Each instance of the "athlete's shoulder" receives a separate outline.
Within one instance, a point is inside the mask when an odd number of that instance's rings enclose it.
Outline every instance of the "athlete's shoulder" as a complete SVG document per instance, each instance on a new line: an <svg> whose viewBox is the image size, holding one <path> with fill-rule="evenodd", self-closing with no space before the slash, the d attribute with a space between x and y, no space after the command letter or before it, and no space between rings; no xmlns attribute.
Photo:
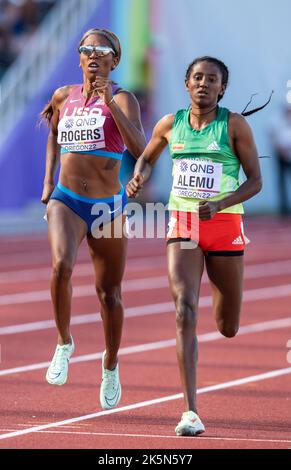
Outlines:
<svg viewBox="0 0 291 470"><path fill-rule="evenodd" d="M132 92L128 90L123 88L117 84L113 87L113 95L116 100L117 97L117 101L121 104L122 102L127 103L133 103L137 105L139 105L139 101L136 95Z"/></svg>
<svg viewBox="0 0 291 470"><path fill-rule="evenodd" d="M153 131L153 137L163 138L167 138L166 137L172 129L175 115L172 114L168 114L164 116L155 124Z"/></svg>
<svg viewBox="0 0 291 470"><path fill-rule="evenodd" d="M52 98L55 103L57 103L61 101L68 96L72 88L72 85L67 85L56 89L53 94Z"/></svg>
<svg viewBox="0 0 291 470"><path fill-rule="evenodd" d="M243 117L240 113L230 112L229 113L229 131L233 137L237 137L242 134L251 132L251 128L244 116Z"/></svg>
<svg viewBox="0 0 291 470"><path fill-rule="evenodd" d="M137 99L134 93L126 89L121 87L116 84L115 87L113 84L113 93L115 96L115 97L119 96L128 97L132 97L135 99Z"/></svg>
<svg viewBox="0 0 291 470"><path fill-rule="evenodd" d="M70 94L75 88L79 87L79 85L66 85L56 89L53 94L52 98L52 102L54 106L58 107L59 106L67 99Z"/></svg>
<svg viewBox="0 0 291 470"><path fill-rule="evenodd" d="M239 122L246 121L244 117L239 113L230 111L231 110L228 110L229 116L229 120L233 120L232 121L237 123Z"/></svg>
<svg viewBox="0 0 291 470"><path fill-rule="evenodd" d="M229 111L229 123L233 125L234 126L244 126L242 127L248 126L248 124L246 118L239 113Z"/></svg>
<svg viewBox="0 0 291 470"><path fill-rule="evenodd" d="M157 126L158 126L162 129L166 130L170 130L173 126L175 118L175 114L174 114L171 113L164 116L158 121Z"/></svg>

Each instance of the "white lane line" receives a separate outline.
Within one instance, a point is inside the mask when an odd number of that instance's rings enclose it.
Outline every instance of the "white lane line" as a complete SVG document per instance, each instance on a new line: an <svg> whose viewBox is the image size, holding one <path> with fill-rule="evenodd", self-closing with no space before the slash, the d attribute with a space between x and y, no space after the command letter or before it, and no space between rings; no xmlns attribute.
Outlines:
<svg viewBox="0 0 291 470"><path fill-rule="evenodd" d="M238 336L265 331L269 331L275 329L288 328L291 324L291 318L283 318L277 320L264 322L241 326L239 331ZM120 348L119 355L133 354L135 353L149 351L171 347L176 345L176 338L165 340L127 347ZM14 368L0 370L0 376L8 375L25 372L47 368L51 362L43 362ZM102 352L88 354L70 358L70 363L76 363L97 360L101 359L102 355ZM205 334L198 335L198 339L199 343L208 342L225 338L217 331L213 331Z"/></svg>
<svg viewBox="0 0 291 470"><path fill-rule="evenodd" d="M13 248L9 249L5 254L0 254L0 262L2 267L17 267L25 265L34 266L38 266L44 264L51 264L51 257L50 250L48 245L44 245L41 249L34 249L24 248L25 252L19 253L18 251L14 252ZM149 252L156 253L159 257L166 252L166 248L165 242L160 248L157 253L156 246L157 239L153 239L153 243L148 243L147 239L147 251ZM89 254L85 247L79 250L78 259L80 261L88 261L90 258ZM134 260L138 258L134 254L134 253L130 253L127 260ZM142 239L140 244L135 244L139 249L142 245L143 241ZM134 248L134 244L130 246ZM0 247L1 245L1 239L0 241ZM278 239L278 243L276 247L279 243Z"/></svg>
<svg viewBox="0 0 291 470"><path fill-rule="evenodd" d="M148 351L170 347L175 345L175 339L167 340L149 343L133 346L122 348L120 348L119 352L119 356L141 352ZM12 374L25 372L47 368L51 362L43 362L41 363L33 364L25 366L2 370L0 370L0 376L8 375ZM102 352L97 352L99 353L94 353L70 358L70 363L77 363L98 360L102 358Z"/></svg>
<svg viewBox="0 0 291 470"><path fill-rule="evenodd" d="M142 434L116 433L95 432L83 431L79 432L54 430L55 431L43 430L38 433L49 434L57 434L72 435L76 436L83 435L118 437L123 437L163 439L186 439L189 443L189 437L184 436L168 435ZM291 440L283 439L270 439L258 438L222 437L224 436L218 437L204 435L199 436L199 440L208 440L231 441L254 442L279 443L291 443ZM6 431L5 429L0 429L0 433L2 431ZM14 431L14 429L10 431Z"/></svg>
<svg viewBox="0 0 291 470"><path fill-rule="evenodd" d="M281 261L260 263L261 264L246 265L244 274L246 279L251 279L259 277L273 277L291 273L291 259ZM18 270L0 273L0 284L7 283L27 282L45 280L49 280L51 273L51 267L45 267L43 268L39 268L22 270ZM135 260L127 260L126 273L138 270L151 269L158 267L167 267L166 256L150 256L146 258L138 258ZM80 263L75 266L73 277L87 277L91 275L94 276L92 263ZM207 282L207 276L205 274L202 281Z"/></svg>
<svg viewBox="0 0 291 470"><path fill-rule="evenodd" d="M273 277L291 274L291 260L288 259L281 262L276 262L248 265L245 268L244 279L251 279ZM0 274L0 283L22 282L37 280L49 280L51 273L51 268L42 268L38 270L21 271L14 273L4 273ZM19 293L15 293L7 295L0 295L0 305L4 305L14 303L41 301L50 300L50 291L48 289ZM144 258L137 262L135 266L129 263L127 264L126 272L130 272L147 268L152 269L157 267L157 265L166 267L165 257L159 257L157 260L151 256L152 262ZM81 264L76 266L74 273L74 278L93 276L93 269L91 264ZM74 296L96 295L94 288L93 283L81 286L74 287ZM130 289L137 290L143 281L147 285L149 277L141 279L129 280L123 280L123 290ZM166 275L156 277L157 287L153 283L152 288L168 287L168 279ZM205 272L202 278L202 283L207 283L208 279Z"/></svg>
<svg viewBox="0 0 291 470"><path fill-rule="evenodd" d="M50 290L46 289L47 290L41 290L14 294L0 295L0 306L7 305L11 305L47 301L51 301L51 295ZM122 284L122 292L133 292L142 290L157 289L168 287L168 280L166 276L155 277L129 280L124 280ZM74 298L89 297L96 296L96 291L94 287L94 282L88 285L76 286L73 289L73 294Z"/></svg>
<svg viewBox="0 0 291 470"><path fill-rule="evenodd" d="M51 295L48 289L36 291L26 292L21 293L4 295L0 296L0 306L38 302L51 301ZM122 293L165 288L168 288L168 281L167 276L160 276L133 280L125 280L122 284ZM256 296L267 299L267 298L291 296L291 282L290 284L286 284L255 289L244 291L244 300L256 300ZM96 296L96 292L94 286L91 284L89 285L78 286L73 289L73 294L74 298L89 297Z"/></svg>
<svg viewBox="0 0 291 470"><path fill-rule="evenodd" d="M14 425L18 427L23 427L27 428L27 425L31 426L31 427L50 423L47 421L42 421L44 422L38 421L37 424L34 422L29 422L29 421L26 423L18 423ZM78 424L70 425L66 425L62 428L70 430L71 429L76 429L78 428L83 429L88 425L84 423L80 423ZM16 428L12 430L15 431L18 429Z"/></svg>
<svg viewBox="0 0 291 470"><path fill-rule="evenodd" d="M51 275L52 270L51 267L42 267L44 268L39 268L9 271L0 273L0 284L3 284L16 282L27 282L45 280L49 280ZM126 273L130 272L134 272L138 270L152 269L158 267L166 267L166 256L150 256L145 258L137 258L133 260L127 260ZM87 277L91 275L94 276L94 271L92 263L77 263L74 269L73 277Z"/></svg>
<svg viewBox="0 0 291 470"><path fill-rule="evenodd" d="M51 262L51 257L47 243L44 243L42 248L34 249L31 246L27 247L24 243L24 251L15 253L12 246L7 248L7 253L0 253L0 260L1 266L10 267L18 267L22 265L37 265L46 264ZM270 247L272 247L274 241L269 241L276 239L276 247L282 246L290 247L288 242L290 241L289 227L287 227L282 234L276 231L268 229L268 236L260 237L258 233L255 236L255 243L257 248L260 249L263 244L265 246L262 248L268 252ZM87 261L89 257L86 251L86 247L80 251L79 256L79 261ZM147 249L149 253L158 240L153 238L152 243L149 243L149 239L147 239ZM165 240L162 240L159 250L158 256L166 252ZM132 244L133 247L138 247L142 246L143 240L142 238L139 243ZM272 259L273 255L272 252L268 254L268 258ZM130 259L136 258L135 256L131 255ZM257 230L265 230L260 228Z"/></svg>
<svg viewBox="0 0 291 470"><path fill-rule="evenodd" d="M163 302L147 305L138 306L125 309L125 317L129 318L142 316L173 312L175 310L173 302ZM274 288L264 288L260 289L246 290L243 295L243 301L258 301L263 299L288 296L290 291L291 296L291 285L285 286L277 286ZM54 320L43 320L36 322L29 322L21 324L16 324L3 327L0 327L0 335L8 335L55 328L55 324ZM101 321L101 317L99 311L91 313L71 316L71 324L74 325L88 324ZM212 296L205 296L200 298L199 305L199 309L211 306L212 304ZM157 287L158 283L154 286Z"/></svg>
<svg viewBox="0 0 291 470"><path fill-rule="evenodd" d="M47 429L58 427L69 424L92 419L113 414L137 409L183 398L182 392L177 394L171 395L154 399L136 403L113 409L80 416L44 425L36 426L25 429L3 434L0 435L0 440L8 439L25 435L41 431ZM214 391L218 391L233 387L277 377L289 374L291 373L291 367L282 369L274 370L259 374L221 383L211 386L201 388L197 390L197 394L209 393Z"/></svg>
<svg viewBox="0 0 291 470"><path fill-rule="evenodd" d="M126 318L138 317L148 315L167 313L174 311L174 302L164 302L162 303L158 303L127 308L124 313ZM25 332L42 330L44 329L55 328L55 324L54 320L45 320L37 322L31 322L23 324L10 325L5 327L0 327L0 335L8 335ZM72 316L71 321L71 325L77 325L101 322L101 316L99 312L92 313ZM212 300L211 297L201 298L202 303L201 307L205 307L211 305Z"/></svg>

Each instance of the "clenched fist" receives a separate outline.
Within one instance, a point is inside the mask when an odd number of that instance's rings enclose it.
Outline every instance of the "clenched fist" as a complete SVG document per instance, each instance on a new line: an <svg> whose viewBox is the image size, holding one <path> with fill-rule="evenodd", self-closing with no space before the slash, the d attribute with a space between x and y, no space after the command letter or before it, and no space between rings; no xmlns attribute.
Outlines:
<svg viewBox="0 0 291 470"><path fill-rule="evenodd" d="M143 181L144 179L141 173L138 173L134 175L134 176L128 183L126 186L126 192L127 196L131 198L135 198L139 193L143 186Z"/></svg>

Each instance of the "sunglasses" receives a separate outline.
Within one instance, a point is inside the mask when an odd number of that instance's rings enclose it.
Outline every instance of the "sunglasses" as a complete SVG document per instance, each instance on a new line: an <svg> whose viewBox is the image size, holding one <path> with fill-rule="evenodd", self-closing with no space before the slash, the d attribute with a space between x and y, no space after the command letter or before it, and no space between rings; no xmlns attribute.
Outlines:
<svg viewBox="0 0 291 470"><path fill-rule="evenodd" d="M90 56L93 52L94 51L97 55L98 57L102 57L106 56L111 53L114 55L115 55L115 51L110 47L106 46L101 46L85 45L81 45L78 50L79 50L79 53L82 53L88 56Z"/></svg>

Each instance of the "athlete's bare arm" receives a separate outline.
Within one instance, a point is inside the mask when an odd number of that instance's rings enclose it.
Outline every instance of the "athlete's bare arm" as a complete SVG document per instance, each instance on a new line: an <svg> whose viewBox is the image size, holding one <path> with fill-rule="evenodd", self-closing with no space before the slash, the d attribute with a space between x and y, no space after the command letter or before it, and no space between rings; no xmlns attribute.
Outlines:
<svg viewBox="0 0 291 470"><path fill-rule="evenodd" d="M146 145L146 141L144 132L141 121L140 107L136 97L130 92L124 90L114 95L114 101L109 106L110 111L114 119L125 145L131 154L137 159L138 157L143 151Z"/></svg>
<svg viewBox="0 0 291 470"><path fill-rule="evenodd" d="M142 153L146 145L146 141L144 132L141 121L140 109L139 102L133 94L126 90L120 90L113 98L112 91L112 81L108 78L100 76L97 76L92 84L94 91L104 102L109 108L112 116L122 137L124 144L132 155L136 158Z"/></svg>
<svg viewBox="0 0 291 470"><path fill-rule="evenodd" d="M262 182L258 156L258 154L251 129L244 117L236 113L230 113L229 122L229 134L231 143L235 154L239 159L247 179L237 190L219 201L210 201L201 203L199 209L199 217L203 220L208 220L216 213L226 208L242 202L249 199L260 191L262 187Z"/></svg>
<svg viewBox="0 0 291 470"><path fill-rule="evenodd" d="M144 182L148 180L151 174L153 166L158 159L164 149L168 145L174 120L174 115L170 114L163 117L156 125L151 138L144 151L135 165L134 176L129 182L126 187L128 197L136 197Z"/></svg>
<svg viewBox="0 0 291 470"><path fill-rule="evenodd" d="M54 93L52 97L51 102L53 113L50 123L50 131L48 136L46 152L46 165L43 190L41 201L45 204L47 204L54 189L54 177L56 173L59 163L60 150L57 141L57 130L59 119L59 114L61 107L68 96L72 86L65 86L57 89Z"/></svg>

